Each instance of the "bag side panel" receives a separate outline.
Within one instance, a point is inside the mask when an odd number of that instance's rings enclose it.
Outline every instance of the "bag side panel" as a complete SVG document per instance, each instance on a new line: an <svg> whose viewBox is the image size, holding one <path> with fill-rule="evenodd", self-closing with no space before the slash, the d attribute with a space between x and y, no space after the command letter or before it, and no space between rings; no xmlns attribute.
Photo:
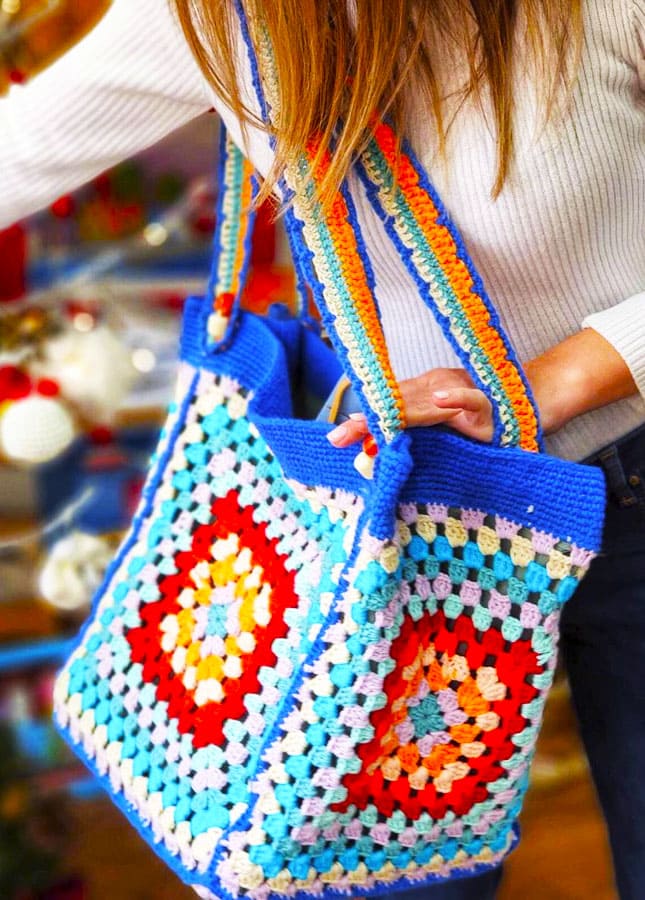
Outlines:
<svg viewBox="0 0 645 900"><path fill-rule="evenodd" d="M281 466L246 414L251 393L234 378L182 364L181 387L185 393L170 421L133 527L97 600L78 646L56 682L55 716L64 734L141 833L185 882L202 882L220 835L246 810L250 800L250 782L266 732L278 717L281 703L327 612L352 545L363 501L351 493L327 491L323 499L285 481Z"/></svg>

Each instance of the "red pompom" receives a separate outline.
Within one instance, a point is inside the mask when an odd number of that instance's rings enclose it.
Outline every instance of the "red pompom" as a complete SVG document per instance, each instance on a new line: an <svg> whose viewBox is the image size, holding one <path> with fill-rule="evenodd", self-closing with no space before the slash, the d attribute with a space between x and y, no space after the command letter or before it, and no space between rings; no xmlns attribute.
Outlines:
<svg viewBox="0 0 645 900"><path fill-rule="evenodd" d="M75 208L75 202L72 195L64 195L59 198L51 205L50 210L55 217L62 219L70 218L74 214Z"/></svg>
<svg viewBox="0 0 645 900"><path fill-rule="evenodd" d="M230 316L232 311L235 300L235 295L229 292L225 292L217 296L215 302L215 309L226 317Z"/></svg>
<svg viewBox="0 0 645 900"><path fill-rule="evenodd" d="M114 438L114 432L108 427L99 425L91 429L89 433L89 438L92 444L100 446L104 446L113 442Z"/></svg>
<svg viewBox="0 0 645 900"><path fill-rule="evenodd" d="M375 457L378 453L378 446L373 436L370 434L365 437L362 443L362 449L365 454L370 457Z"/></svg>

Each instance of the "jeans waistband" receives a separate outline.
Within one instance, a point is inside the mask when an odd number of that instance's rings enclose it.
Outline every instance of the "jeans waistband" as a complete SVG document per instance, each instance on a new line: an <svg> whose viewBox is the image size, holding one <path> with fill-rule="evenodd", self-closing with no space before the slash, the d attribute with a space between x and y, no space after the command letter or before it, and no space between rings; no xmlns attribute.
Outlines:
<svg viewBox="0 0 645 900"><path fill-rule="evenodd" d="M605 473L609 499L621 507L630 507L643 502L645 487L643 480L645 476L645 423L634 430L598 451L583 461L587 464L600 466Z"/></svg>

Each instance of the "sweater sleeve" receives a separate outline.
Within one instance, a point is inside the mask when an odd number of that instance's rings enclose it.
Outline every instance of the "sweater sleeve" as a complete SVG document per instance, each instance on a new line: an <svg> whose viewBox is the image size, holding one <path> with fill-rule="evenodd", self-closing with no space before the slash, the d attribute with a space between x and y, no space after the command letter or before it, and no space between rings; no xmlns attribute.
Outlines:
<svg viewBox="0 0 645 900"><path fill-rule="evenodd" d="M586 317L581 326L592 328L607 340L624 359L641 393L645 399L645 289L620 303L609 308ZM634 26L633 61L642 90L645 91L645 0L631 0L632 20ZM641 250L645 254L645 244Z"/></svg>
<svg viewBox="0 0 645 900"><path fill-rule="evenodd" d="M116 163L144 149L211 107L214 102L206 81L193 58L167 0L115 0L104 17L86 37L49 68L26 85L12 88L5 98L0 99L0 228L49 204L60 195L74 189Z"/></svg>
<svg viewBox="0 0 645 900"><path fill-rule="evenodd" d="M645 290L610 308L586 317L583 322L583 326L592 328L608 341L624 359L641 393L645 399Z"/></svg>

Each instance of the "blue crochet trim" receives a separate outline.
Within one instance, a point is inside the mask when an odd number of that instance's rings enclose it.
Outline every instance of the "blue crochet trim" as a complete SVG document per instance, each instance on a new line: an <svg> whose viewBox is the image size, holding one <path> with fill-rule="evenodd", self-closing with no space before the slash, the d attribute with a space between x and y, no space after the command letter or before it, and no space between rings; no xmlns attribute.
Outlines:
<svg viewBox="0 0 645 900"><path fill-rule="evenodd" d="M404 436L409 442L409 452L404 441L380 450L381 465L394 454L402 472L408 470L407 453L412 457L412 467L401 489L401 501L445 503L454 506L482 509L544 531L565 535L578 545L596 551L600 548L606 483L600 469L510 447L502 449L476 442L435 427L409 429ZM254 392L248 413L281 463L286 475L305 484L344 489L368 498L379 480L367 481L353 468L357 447L333 448L325 438L332 426L322 422L291 419L284 348L263 320L243 311L234 344L215 360L204 355L199 344L200 325L195 310L200 300L187 301L182 340L182 357L192 365L232 376ZM389 508L370 525L370 531L380 537L391 534L390 512Z"/></svg>
<svg viewBox="0 0 645 900"><path fill-rule="evenodd" d="M244 42L247 49L252 75L252 82L260 108L262 118L265 123L269 120L269 109L264 94L256 56L251 37L245 10L241 0L234 0L234 5Z"/></svg>
<svg viewBox="0 0 645 900"><path fill-rule="evenodd" d="M309 314L309 284L306 277L307 267L305 260L306 247L300 234L298 222L291 207L289 207L284 218L286 232L295 269L298 300L298 314L301 319L317 330L321 329L319 322Z"/></svg>
<svg viewBox="0 0 645 900"><path fill-rule="evenodd" d="M217 188L218 194L216 208L215 231L213 236L212 247L213 256L209 278L204 298L204 303L209 303L209 298L213 298L217 285L219 256L223 245L223 233L224 218L222 214L222 209L224 202L224 198L229 188L226 179L226 164L228 160L228 134L223 124L220 129L219 140L217 174Z"/></svg>
<svg viewBox="0 0 645 900"><path fill-rule="evenodd" d="M372 207L383 223L387 233L399 252L401 259L413 281L417 285L419 295L430 309L435 319L441 328L443 334L464 366L471 376L474 382L491 400L494 422L493 443L499 444L503 429L499 408L492 398L490 388L486 385L473 365L468 354L459 344L451 330L448 317L441 313L439 309L431 305L427 287L411 259L412 250L404 245L397 232L392 217L387 214L379 200L377 187L367 174L363 165L358 161L357 170L365 188L367 197Z"/></svg>
<svg viewBox="0 0 645 900"><path fill-rule="evenodd" d="M299 316L305 321L316 327L317 323L308 315L308 296L307 283L304 275L305 267L301 258L302 250L302 244L293 239L294 217L291 209L288 209L285 224L297 278L297 286L299 301ZM263 122L267 122L269 118L269 111L262 86L256 55L254 50L246 16L240 0L235 0L235 7L245 45L247 50L253 85ZM280 186L284 193L285 202L288 202L290 196L286 185L283 179ZM275 147L275 141L272 137L270 141L272 147Z"/></svg>
<svg viewBox="0 0 645 900"><path fill-rule="evenodd" d="M532 403L539 429L538 441L543 450L543 436L540 425L538 408L522 366L504 329L498 313L487 292L480 275L471 258L461 235L448 213L439 195L431 182L427 172L416 156L409 142L404 139L403 146L404 151L410 159L418 174L420 186L428 193L440 214L439 222L446 227L454 241L457 248L458 257L462 260L470 272L476 292L482 299L489 313L491 323L499 334L506 348L508 357L515 365L522 379L527 395Z"/></svg>
<svg viewBox="0 0 645 900"><path fill-rule="evenodd" d="M509 360L513 362L521 376L527 395L533 407L538 425L538 442L540 449L544 450L544 439L540 423L538 408L532 390L522 366L504 329L498 313L487 292L480 275L471 258L461 235L448 213L440 197L431 182L427 172L416 156L409 142L404 139L403 146L404 152L408 155L418 174L420 186L428 193L440 214L440 223L445 226L451 235L457 248L458 256L465 264L471 275L475 289L485 304L490 316L491 323L504 342Z"/></svg>

